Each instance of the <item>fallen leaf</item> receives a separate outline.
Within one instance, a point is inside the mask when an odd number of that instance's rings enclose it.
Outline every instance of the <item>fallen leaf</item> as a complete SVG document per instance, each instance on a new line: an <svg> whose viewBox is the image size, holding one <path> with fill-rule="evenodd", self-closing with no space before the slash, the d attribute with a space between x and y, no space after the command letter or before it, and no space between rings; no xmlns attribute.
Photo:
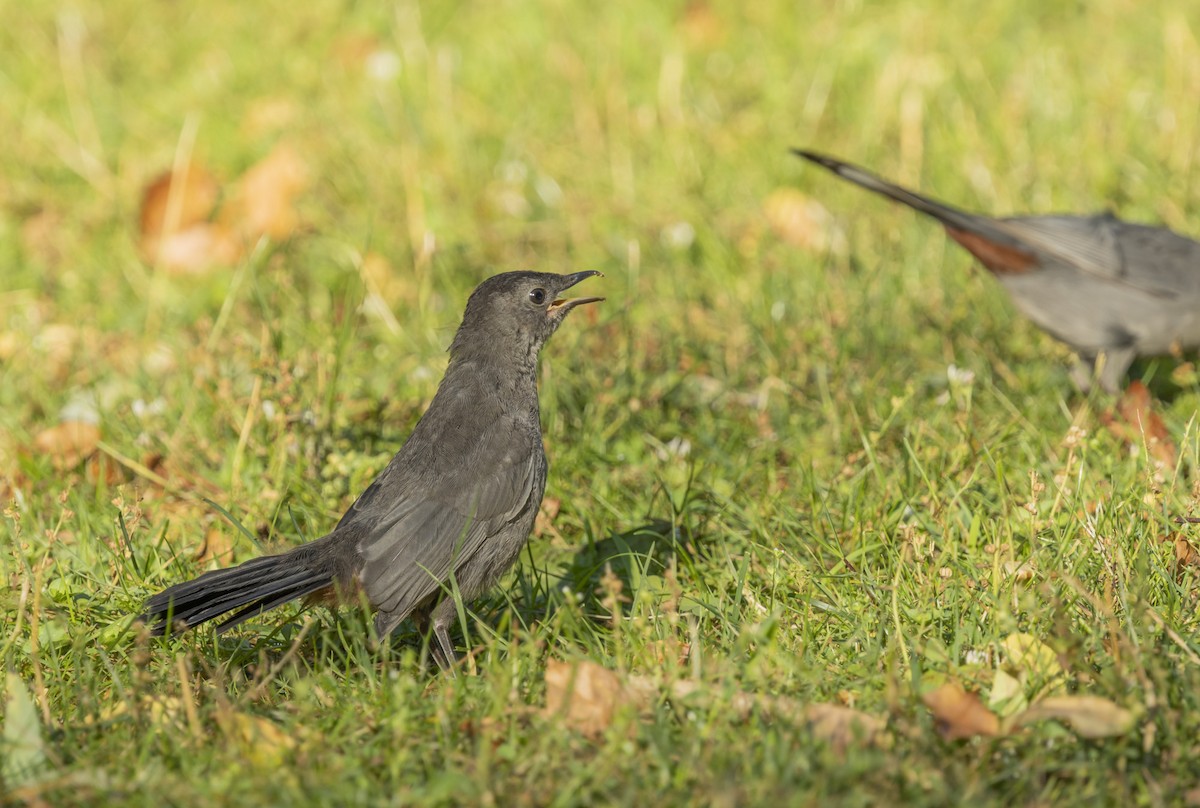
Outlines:
<svg viewBox="0 0 1200 808"><path fill-rule="evenodd" d="M712 8L710 4L701 0L692 0L685 8L680 24L680 28L691 45L701 48L710 48L720 46L726 39L726 27Z"/></svg>
<svg viewBox="0 0 1200 808"><path fill-rule="evenodd" d="M140 216L141 250L148 261L172 273L193 274L218 266L231 264L240 258L240 249L225 228L209 221L220 194L220 187L213 175L197 163L189 162L178 172L168 171L156 178L144 191Z"/></svg>
<svg viewBox="0 0 1200 808"><path fill-rule="evenodd" d="M550 659L544 673L547 693L545 715L562 717L569 726L585 735L595 737L601 735L611 724L617 708L627 701L627 694L619 676L614 672L594 663L585 661L574 664Z"/></svg>
<svg viewBox="0 0 1200 808"><path fill-rule="evenodd" d="M763 718L785 720L797 724L806 724L815 737L828 743L840 754L855 742L861 745L879 745L884 739L886 719L840 705L824 703L805 704L787 697L736 691L729 697L728 710L739 720L746 720L753 714ZM682 701L701 698L711 701L715 695L693 680L679 680L672 683L669 689L672 698ZM635 692L645 693L645 686Z"/></svg>
<svg viewBox="0 0 1200 808"><path fill-rule="evenodd" d="M217 525L213 525L207 530L203 543L195 556L195 560L201 564L206 565L211 561L217 561L225 563L232 561L233 555L233 548L229 533Z"/></svg>
<svg viewBox="0 0 1200 808"><path fill-rule="evenodd" d="M86 458L92 455L96 450L100 436L99 427L91 423L76 421L65 421L55 426L45 429L34 437L33 448L42 455L48 456L56 469L63 470L75 468Z"/></svg>
<svg viewBox="0 0 1200 808"><path fill-rule="evenodd" d="M102 481L108 486L114 486L128 478L125 468L114 459L105 454L97 452L91 455L85 462L85 476L89 483L96 485Z"/></svg>
<svg viewBox="0 0 1200 808"><path fill-rule="evenodd" d="M1018 678L1022 685L1023 691L1033 700L1066 687L1067 678L1058 661L1058 656L1055 651L1031 634L1019 632L1007 636L1000 643L1004 667Z"/></svg>
<svg viewBox="0 0 1200 808"><path fill-rule="evenodd" d="M881 739L886 728L886 719L874 716L840 705L817 703L806 706L804 713L814 737L826 742L839 754L843 753L852 745L868 745L877 744Z"/></svg>
<svg viewBox="0 0 1200 808"><path fill-rule="evenodd" d="M561 508L561 500L551 497L543 499L535 520L534 533L535 537L540 537L549 532L557 532L554 528L554 522Z"/></svg>
<svg viewBox="0 0 1200 808"><path fill-rule="evenodd" d="M178 233L207 220L214 210L221 188L211 173L197 163L189 162L177 173L170 171L164 172L148 185L143 194L140 216L140 231L144 247L148 240L157 240L174 233Z"/></svg>
<svg viewBox="0 0 1200 808"><path fill-rule="evenodd" d="M992 685L988 696L987 707L999 717L1007 717L1021 712L1028 708L1028 701L1021 682L1018 678L999 668L994 675Z"/></svg>
<svg viewBox="0 0 1200 808"><path fill-rule="evenodd" d="M1141 381L1132 381L1113 409L1100 415L1100 419L1113 435L1133 447L1145 447L1151 456L1168 467L1175 467L1178 451L1162 418L1153 408L1153 400L1148 390Z"/></svg>
<svg viewBox="0 0 1200 808"><path fill-rule="evenodd" d="M171 233L153 244L152 261L173 274L182 275L200 274L217 267L230 266L240 259L242 251L237 239L222 225L202 223L177 233Z"/></svg>
<svg viewBox="0 0 1200 808"><path fill-rule="evenodd" d="M236 193L222 211L221 220L228 228L241 234L250 243L265 235L276 240L285 238L294 232L300 220L293 201L308 185L307 166L296 149L288 144L280 144L270 153L247 171L240 180Z"/></svg>
<svg viewBox="0 0 1200 808"><path fill-rule="evenodd" d="M965 691L959 683L951 681L945 683L921 698L934 717L938 731L946 741L983 736L997 736L1001 730L998 717L984 706L977 694Z"/></svg>
<svg viewBox="0 0 1200 808"><path fill-rule="evenodd" d="M6 693L2 741L4 746L0 750L0 779L6 788L12 789L32 783L47 763L47 759L38 712L32 696L24 682L12 672L6 674Z"/></svg>
<svg viewBox="0 0 1200 808"><path fill-rule="evenodd" d="M1178 575L1182 571L1181 567L1190 566L1200 566L1200 554L1180 532L1172 532L1159 537L1161 542L1170 542L1173 546Z"/></svg>
<svg viewBox="0 0 1200 808"><path fill-rule="evenodd" d="M770 193L764 205L764 212L770 226L779 237L791 245L815 252L821 252L837 247L841 240L831 215L821 203L794 189L782 188Z"/></svg>
<svg viewBox="0 0 1200 808"><path fill-rule="evenodd" d="M1018 718L1017 723L1023 725L1042 720L1053 719L1065 723L1080 737L1091 739L1115 737L1126 734L1133 728L1136 722L1136 716L1131 710L1124 708L1105 698L1092 696L1068 695L1048 697L1034 704Z"/></svg>

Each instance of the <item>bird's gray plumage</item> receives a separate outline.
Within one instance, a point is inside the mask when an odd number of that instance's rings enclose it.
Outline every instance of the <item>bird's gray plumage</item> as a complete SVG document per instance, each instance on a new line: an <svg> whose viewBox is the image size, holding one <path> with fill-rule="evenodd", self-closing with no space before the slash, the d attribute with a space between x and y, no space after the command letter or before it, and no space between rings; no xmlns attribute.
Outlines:
<svg viewBox="0 0 1200 808"><path fill-rule="evenodd" d="M148 600L144 617L161 634L170 623L187 628L239 609L221 625L219 631L292 598L332 589L344 596L363 596L376 612L376 632L382 639L409 615L422 627L432 624L441 662L448 664L455 656L447 631L456 613L455 601L444 596L453 585L467 602L487 589L515 562L533 526L546 484L547 464L542 444L537 388L537 352L574 306L600 299L560 300L558 294L597 272L562 275L515 271L498 275L481 284L471 296L451 348L448 369L428 409L387 467L350 507L330 534L284 554L255 559L230 569L214 571L168 589Z"/></svg>
<svg viewBox="0 0 1200 808"><path fill-rule="evenodd" d="M811 151L795 150L796 154L826 168L842 178L934 217L945 226L949 235L976 256L1009 292L1017 308L1037 325L1073 349L1082 361L1075 374L1076 382L1086 391L1102 355L1099 378L1102 388L1115 393L1133 359L1200 347L1200 244L1166 229L1125 222L1108 213L1091 216L1058 215L993 218L965 212L887 181L863 169Z"/></svg>

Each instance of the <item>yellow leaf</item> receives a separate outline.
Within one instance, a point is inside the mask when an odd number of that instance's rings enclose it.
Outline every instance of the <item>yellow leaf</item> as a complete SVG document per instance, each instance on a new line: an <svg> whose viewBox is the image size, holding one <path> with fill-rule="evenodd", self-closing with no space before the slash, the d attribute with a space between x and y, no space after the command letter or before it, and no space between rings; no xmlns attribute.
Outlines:
<svg viewBox="0 0 1200 808"><path fill-rule="evenodd" d="M1091 739L1115 737L1128 733L1135 725L1137 718L1134 712L1102 697L1073 695L1046 698L1036 703L1020 716L1019 721L1021 725L1048 719L1058 720L1068 725L1080 737Z"/></svg>
<svg viewBox="0 0 1200 808"><path fill-rule="evenodd" d="M988 707L1001 717L1006 717L1022 711L1029 705L1021 683L1018 679L999 668L995 673L988 699Z"/></svg>
<svg viewBox="0 0 1200 808"><path fill-rule="evenodd" d="M274 722L262 717L226 710L218 713L217 720L227 740L237 747L241 759L260 769L276 769L284 765L286 754L296 747L296 739L279 728Z"/></svg>
<svg viewBox="0 0 1200 808"><path fill-rule="evenodd" d="M1000 644L1004 659L1004 668L1021 682L1025 693L1031 700L1035 700L1040 696L1060 691L1067 684L1067 678L1058 661L1057 654L1048 646L1029 633L1015 633L1006 637Z"/></svg>

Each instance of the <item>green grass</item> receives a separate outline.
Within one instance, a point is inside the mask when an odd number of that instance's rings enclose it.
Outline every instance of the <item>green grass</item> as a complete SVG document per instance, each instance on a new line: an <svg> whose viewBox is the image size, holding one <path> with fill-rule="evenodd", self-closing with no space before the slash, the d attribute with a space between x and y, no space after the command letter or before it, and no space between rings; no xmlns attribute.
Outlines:
<svg viewBox="0 0 1200 808"><path fill-rule="evenodd" d="M687 3L220 4L113 1L63 7L5 2L0 46L0 479L4 493L0 659L33 693L49 763L10 797L59 804L817 804L1177 804L1196 781L1200 704L1196 578L1159 538L1196 507L1196 385L1161 404L1181 465L1164 471L1113 438L1098 420L1107 402L1072 391L1066 351L1019 317L997 286L931 224L800 163L786 149L806 145L854 160L948 200L995 213L1114 208L1124 216L1198 233L1194 149L1200 130L1200 34L1172 4L995 2L712 3ZM542 414L558 516L499 589L471 607L461 642L475 648L474 669L455 679L422 672L411 627L375 654L360 614L286 607L219 639L208 629L161 642L122 631L147 595L204 569L194 558L210 529L228 538L238 561L322 535L403 440L434 392L467 293L488 274L514 268L603 270L601 307L575 313L542 355ZM237 266L193 277L159 273L138 255L137 212L142 187L171 163L191 126L195 158L228 182L285 140L305 157L312 182L299 204L304 227ZM942 741L920 695L950 677L987 694L1001 641L1017 631L1033 634L1055 652L1072 692L1106 697L1139 713L1131 734L1095 742L1046 722L1001 739ZM547 660L592 661L634 675L701 681L711 697L690 707L666 698L590 737L543 710ZM168 489L124 469L112 483L27 448L81 396L94 403L108 451L139 462L160 454ZM836 751L802 723L732 709L737 691L853 706L888 720L888 743ZM767 223L768 199L795 188L828 210L832 250L791 245ZM364 310L363 254L383 255L396 282L386 300L398 326ZM394 78L372 80L345 43L367 37L400 60ZM622 610L612 619L609 568L621 583ZM695 239L681 246L663 234L687 222ZM1029 562L1034 577L1018 582L1005 562ZM1163 380L1171 368L1160 361L1136 369ZM951 384L948 365L975 375ZM223 507L255 541L223 520Z"/></svg>

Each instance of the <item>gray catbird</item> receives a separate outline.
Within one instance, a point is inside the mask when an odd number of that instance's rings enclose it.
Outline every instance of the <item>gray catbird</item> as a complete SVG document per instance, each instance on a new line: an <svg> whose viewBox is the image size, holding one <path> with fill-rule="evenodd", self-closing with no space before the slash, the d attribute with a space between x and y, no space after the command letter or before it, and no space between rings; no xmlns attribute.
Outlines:
<svg viewBox="0 0 1200 808"><path fill-rule="evenodd" d="M1200 244L1166 229L1124 222L1109 213L1092 216L1055 215L994 218L963 212L886 181L858 167L812 152L798 149L793 152L854 183L925 213L941 222L949 236L973 254L1009 292L1017 308L1041 328L1074 350L1080 358L1073 375L1082 390L1088 390L1100 355L1099 382L1104 390L1116 393L1133 359L1200 348Z"/></svg>
<svg viewBox="0 0 1200 808"><path fill-rule="evenodd" d="M447 630L456 614L455 600L446 594L453 581L465 602L483 593L515 562L531 531L544 493L547 470L539 418L537 363L539 350L574 307L603 298L560 299L561 292L598 272L586 271L568 275L528 272L509 272L487 279L471 294L460 326L449 349L449 366L430 406L398 453L326 536L282 554L253 559L233 568L211 571L150 597L142 617L156 634L193 627L233 611L217 628L224 631L266 610L302 596L367 602L375 611L376 635L382 640L410 615L424 634L432 623L437 661L445 668L457 658Z"/></svg>

